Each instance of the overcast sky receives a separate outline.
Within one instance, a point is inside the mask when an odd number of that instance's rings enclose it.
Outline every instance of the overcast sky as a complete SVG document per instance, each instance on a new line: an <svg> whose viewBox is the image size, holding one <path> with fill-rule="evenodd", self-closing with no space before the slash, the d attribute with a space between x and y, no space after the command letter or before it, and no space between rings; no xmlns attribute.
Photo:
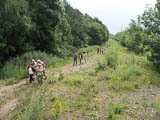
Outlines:
<svg viewBox="0 0 160 120"><path fill-rule="evenodd" d="M126 28L132 19L136 19L138 14L139 15L142 14L145 9L146 4L150 4L155 5L155 4L157 0L68 0L68 1L74 9L75 8L79 9L82 13L87 13L91 16L94 17L98 17L108 28L111 34L112 32L113 34L122 30Z"/></svg>

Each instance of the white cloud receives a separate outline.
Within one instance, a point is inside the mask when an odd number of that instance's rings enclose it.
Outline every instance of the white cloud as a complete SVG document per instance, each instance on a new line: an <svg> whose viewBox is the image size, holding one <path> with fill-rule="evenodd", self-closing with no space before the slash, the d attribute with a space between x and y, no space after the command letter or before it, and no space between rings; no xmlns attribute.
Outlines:
<svg viewBox="0 0 160 120"><path fill-rule="evenodd" d="M68 0L71 5L75 8L79 9L82 13L87 13L93 17L97 17L101 20L102 20L104 24L106 24L109 29L111 33L115 33L119 31L121 31L122 27L124 29L129 23L131 19L136 19L137 15L142 14L145 9L145 5L148 4L153 4L153 6L156 2L156 0Z"/></svg>

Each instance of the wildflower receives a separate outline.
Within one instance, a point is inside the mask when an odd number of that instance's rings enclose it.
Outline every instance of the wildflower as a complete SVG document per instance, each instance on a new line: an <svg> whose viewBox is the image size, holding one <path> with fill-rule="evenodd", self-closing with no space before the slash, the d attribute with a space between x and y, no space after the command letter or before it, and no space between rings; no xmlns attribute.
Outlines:
<svg viewBox="0 0 160 120"><path fill-rule="evenodd" d="M93 100L95 103L99 102L99 99L98 98L94 98Z"/></svg>
<svg viewBox="0 0 160 120"><path fill-rule="evenodd" d="M61 102L58 100L57 100L51 105L51 109L54 115L54 117L57 117L61 110L62 106Z"/></svg>

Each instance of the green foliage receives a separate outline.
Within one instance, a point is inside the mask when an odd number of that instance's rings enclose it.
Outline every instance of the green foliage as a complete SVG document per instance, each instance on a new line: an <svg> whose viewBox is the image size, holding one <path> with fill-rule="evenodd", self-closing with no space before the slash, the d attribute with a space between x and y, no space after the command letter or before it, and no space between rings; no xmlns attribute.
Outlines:
<svg viewBox="0 0 160 120"><path fill-rule="evenodd" d="M96 72L100 71L104 71L107 70L107 65L105 60L98 60L96 66L95 70Z"/></svg>
<svg viewBox="0 0 160 120"><path fill-rule="evenodd" d="M115 39L119 41L122 45L128 48L128 50L133 51L138 54L144 54L144 52L145 52L149 49L146 45L147 36L144 32L142 28L141 28L139 23L136 23L136 21L132 20L130 24L129 23L129 28L128 28L125 30L116 34L115 37Z"/></svg>
<svg viewBox="0 0 160 120"><path fill-rule="evenodd" d="M127 107L125 106L127 105L121 104L116 104L111 101L110 100L109 107L109 113L108 120L121 120L125 118L122 117L123 113Z"/></svg>
<svg viewBox="0 0 160 120"><path fill-rule="evenodd" d="M38 96L36 95L34 99L31 100L27 106L23 107L18 111L17 111L13 117L12 116L12 120L16 120L14 119L19 120L43 120L43 104L41 96L39 94Z"/></svg>
<svg viewBox="0 0 160 120"><path fill-rule="evenodd" d="M58 80L60 80L60 81L64 79L64 74L61 70L59 73L59 76Z"/></svg>
<svg viewBox="0 0 160 120"><path fill-rule="evenodd" d="M57 97L53 96L51 99L51 102L55 102L57 99L58 101Z"/></svg>
<svg viewBox="0 0 160 120"><path fill-rule="evenodd" d="M133 19L131 22L128 29L125 30L116 34L113 38L116 40L118 40L122 45L127 47L129 50L133 51L138 54L143 54L147 52L148 56L148 59L154 64L158 71L160 71L160 52L159 54L160 48L160 44L159 46L160 40L159 42L160 36L159 22L160 18L160 3L158 3L153 7L147 6L146 9L143 14L138 16L137 20L139 21L137 22L136 23Z"/></svg>
<svg viewBox="0 0 160 120"><path fill-rule="evenodd" d="M80 87L83 83L83 79L82 81L83 78L81 76L77 75L73 76L66 76L64 83L69 85L71 86Z"/></svg>
<svg viewBox="0 0 160 120"><path fill-rule="evenodd" d="M58 100L54 100L56 101L52 104L51 109L53 113L53 117L56 119L57 119L59 114L60 114L62 107L62 103L57 99Z"/></svg>
<svg viewBox="0 0 160 120"><path fill-rule="evenodd" d="M160 115L160 97L158 100L152 101L152 105L156 110L157 115Z"/></svg>
<svg viewBox="0 0 160 120"><path fill-rule="evenodd" d="M55 84L57 82L57 78L55 77L55 73L54 73L50 76L49 76L47 80L49 84Z"/></svg>
<svg viewBox="0 0 160 120"><path fill-rule="evenodd" d="M19 81L19 79L24 77L27 76L28 71L26 70L26 66L30 63L32 59L36 59L34 60L40 59L46 63L46 67L53 65L55 65L58 60L59 60L58 58L44 52L36 51L32 51L34 52L28 52L21 56L17 56L16 58L12 59L9 60L4 66L1 71L0 76L2 78L9 78L14 77L18 79Z"/></svg>
<svg viewBox="0 0 160 120"><path fill-rule="evenodd" d="M115 68L118 63L118 52L116 50L112 49L108 49L106 53L105 54L105 58L107 66L114 68Z"/></svg>
<svg viewBox="0 0 160 120"><path fill-rule="evenodd" d="M84 15L78 10L73 8L69 5L67 1L53 0L37 0L39 1L31 0L2 0L0 6L0 52L1 50L0 58L0 69L7 60L13 58L11 57L16 57L25 53L26 52L36 50L44 51L51 54L62 57L68 57L73 55L73 51L78 51L79 48L83 48L89 45L102 44L109 39L109 33L107 27L97 18L93 18L88 15ZM21 74L25 74L23 70ZM15 68L16 70L20 68ZM14 65L9 65L12 66Z"/></svg>

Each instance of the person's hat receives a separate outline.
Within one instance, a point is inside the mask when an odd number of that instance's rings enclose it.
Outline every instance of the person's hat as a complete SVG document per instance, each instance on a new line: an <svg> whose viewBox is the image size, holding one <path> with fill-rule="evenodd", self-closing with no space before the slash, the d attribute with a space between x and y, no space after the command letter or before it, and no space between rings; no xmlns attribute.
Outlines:
<svg viewBox="0 0 160 120"><path fill-rule="evenodd" d="M36 61L39 63L42 61L39 59Z"/></svg>
<svg viewBox="0 0 160 120"><path fill-rule="evenodd" d="M32 62L35 62L35 59L32 59Z"/></svg>

